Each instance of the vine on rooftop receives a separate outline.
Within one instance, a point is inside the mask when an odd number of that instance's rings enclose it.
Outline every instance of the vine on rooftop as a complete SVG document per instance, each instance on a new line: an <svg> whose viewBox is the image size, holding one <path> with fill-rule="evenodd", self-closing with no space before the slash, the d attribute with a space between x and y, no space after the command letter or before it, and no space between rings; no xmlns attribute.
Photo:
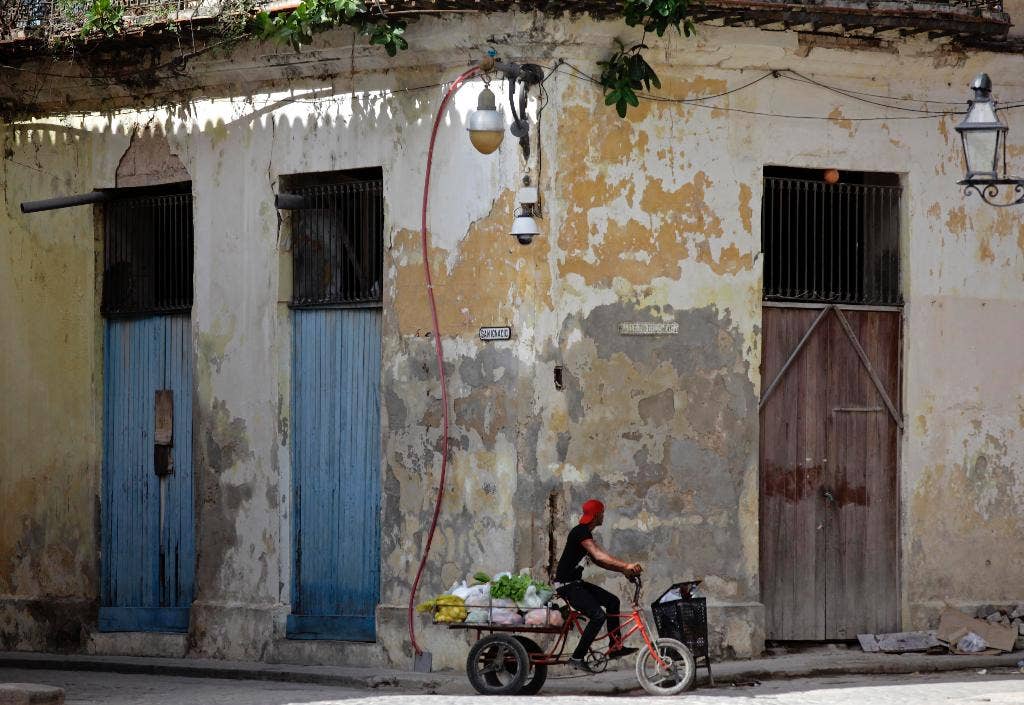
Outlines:
<svg viewBox="0 0 1024 705"><path fill-rule="evenodd" d="M407 26L404 21L389 17L381 11L375 13L368 9L363 0L303 0L294 10L271 15L265 11L257 14L254 22L258 37L262 40L272 40L290 45L298 52L303 45L312 43L314 34L340 26L354 27L360 35L368 36L370 45L381 45L389 56L395 56L399 51L408 48L408 43L403 35Z"/></svg>
<svg viewBox="0 0 1024 705"><path fill-rule="evenodd" d="M639 107L637 92L642 89L649 93L652 87L660 89L662 84L656 73L643 56L643 50L650 48L642 41L628 48L616 38L617 49L605 61L597 62L601 72L599 81L603 88L606 105L614 105L619 117L625 118L629 107ZM690 0L624 0L622 11L625 23L631 27L642 27L645 35L652 32L661 38L671 28L688 37L692 36L696 31L690 8Z"/></svg>
<svg viewBox="0 0 1024 705"><path fill-rule="evenodd" d="M372 12L362 0L303 0L294 10L272 16L263 11L256 16L259 39L289 44L297 51L313 41L313 34L341 25L355 26L361 35L370 36L370 44L380 44L391 57L409 46L403 35L406 27L404 22L387 17L382 11ZM628 48L616 39L617 48L606 60L598 63L601 72L599 81L603 88L606 105L614 106L619 116L625 118L629 108L639 106L637 91L662 87L657 74L643 56L643 51L649 47L642 41ZM623 0L620 11L626 26L643 28L644 35L652 33L661 38L670 28L688 37L696 32L690 0Z"/></svg>
<svg viewBox="0 0 1024 705"><path fill-rule="evenodd" d="M603 87L606 105L614 105L619 116L625 118L629 107L639 107L639 99L635 91L644 89L650 92L652 86L661 89L661 83L656 73L645 60L641 51L649 47L643 44L638 44L628 48L617 39L618 49L605 61L597 63L601 69L600 82Z"/></svg>
<svg viewBox="0 0 1024 705"><path fill-rule="evenodd" d="M223 0L218 20L223 27L221 44L253 36L262 41L269 41L290 46L296 51L312 43L315 34L343 26L352 27L372 45L380 46L392 57L409 46L405 36L406 22L388 14L379 0L303 0L292 10L273 13L253 10L255 0ZM691 4L701 0L621 0L618 13L628 27L642 29L643 37L630 47L618 40L608 58L597 63L601 73L597 81L603 88L605 104L613 107L620 117L626 117L629 108L639 106L638 92L661 88L659 77L644 57L647 35L653 34L660 38L672 29L687 37L696 33ZM125 32L130 26L163 25L163 31L179 33L178 22L171 21L180 7L179 0L159 1L126 13L124 0L54 0L55 16L50 18L50 43L53 48L115 37Z"/></svg>
<svg viewBox="0 0 1024 705"><path fill-rule="evenodd" d="M124 7L113 0L93 0L93 2L85 8L85 20L81 30L81 36L86 37L93 34L97 34L107 37L113 36L121 32L124 28Z"/></svg>

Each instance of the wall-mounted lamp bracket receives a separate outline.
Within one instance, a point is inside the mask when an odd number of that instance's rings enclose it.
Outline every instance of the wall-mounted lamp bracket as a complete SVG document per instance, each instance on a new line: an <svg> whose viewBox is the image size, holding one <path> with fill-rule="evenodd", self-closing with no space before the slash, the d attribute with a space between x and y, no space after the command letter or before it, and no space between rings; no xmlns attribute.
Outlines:
<svg viewBox="0 0 1024 705"><path fill-rule="evenodd" d="M508 80L509 90L509 105L513 118L513 122L510 128L510 133L519 139L521 149L525 160L530 158L529 132L529 122L526 112L526 107L529 88L542 82L544 78L543 69L537 64L528 64L508 63L492 57L486 57L477 64L485 71L498 71Z"/></svg>

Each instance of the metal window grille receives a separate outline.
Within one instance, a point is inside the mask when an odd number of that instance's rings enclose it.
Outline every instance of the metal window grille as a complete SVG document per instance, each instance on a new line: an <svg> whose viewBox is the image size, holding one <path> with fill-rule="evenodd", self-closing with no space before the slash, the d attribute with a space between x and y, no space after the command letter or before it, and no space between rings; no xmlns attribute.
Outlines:
<svg viewBox="0 0 1024 705"><path fill-rule="evenodd" d="M822 181L765 176L762 214L762 247L764 255L764 299L769 300L809 301L873 305L901 305L899 246L899 217L901 189L895 186L841 183L829 184Z"/></svg>
<svg viewBox="0 0 1024 705"><path fill-rule="evenodd" d="M375 179L292 189L292 193L305 197L306 207L294 211L292 235L293 270L293 291L292 306L298 308L380 306L382 301L383 257L383 197L382 180Z"/></svg>
<svg viewBox="0 0 1024 705"><path fill-rule="evenodd" d="M104 272L101 311L106 317L117 317L190 311L193 299L193 262L194 236L192 212L193 199L190 192L120 198L109 203L104 207Z"/></svg>

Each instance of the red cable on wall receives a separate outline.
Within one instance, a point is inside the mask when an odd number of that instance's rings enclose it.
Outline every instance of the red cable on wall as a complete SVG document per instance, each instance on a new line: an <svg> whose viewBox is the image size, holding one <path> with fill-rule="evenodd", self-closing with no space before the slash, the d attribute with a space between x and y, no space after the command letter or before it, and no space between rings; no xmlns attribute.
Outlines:
<svg viewBox="0 0 1024 705"><path fill-rule="evenodd" d="M468 79L483 70L479 67L473 67L457 77L447 91L440 105L434 121L428 149L421 215L421 243L428 298L431 312L436 355L439 373L443 408L442 439L442 457L438 492L424 550L411 591L407 612L409 633L412 645L417 655L422 653L416 639L414 621L414 610L415 598L424 568L428 558L440 511L444 492L448 455L449 419L449 410L446 373L444 367L443 352L429 258L427 221L428 201L433 153L437 134L442 116L450 99Z"/></svg>

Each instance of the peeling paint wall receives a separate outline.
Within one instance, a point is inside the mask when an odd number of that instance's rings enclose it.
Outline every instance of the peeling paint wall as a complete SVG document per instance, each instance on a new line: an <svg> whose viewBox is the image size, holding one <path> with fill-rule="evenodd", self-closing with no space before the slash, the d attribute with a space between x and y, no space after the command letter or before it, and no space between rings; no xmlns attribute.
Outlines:
<svg viewBox="0 0 1024 705"><path fill-rule="evenodd" d="M462 126L477 97L475 87L457 94L437 141L431 209L431 257L452 400L452 448L445 503L421 595L428 596L473 572L528 568L543 576L584 498L604 497L609 516L598 537L610 551L645 563L651 592L677 579L704 578L716 653L748 657L763 648L763 613L758 584L758 418L761 300L760 217L763 165L899 172L903 186L904 408L909 423L901 445L903 627L926 626L944 600L963 605L1021 599L1024 566L1006 558L1024 535L1024 366L1018 354L1024 329L1024 234L1018 214L985 207L954 185L962 170L953 118L865 120L879 110L797 81L773 77L707 105L648 101L620 122L592 86L561 71L549 79L541 126L543 157L524 168L512 139L490 158L472 152ZM90 211L79 209L28 217L17 213L17 202L112 184L138 124L163 134L170 149L140 150L132 172L145 175L148 162L178 163L191 175L195 200L195 456L197 527L197 591L187 643L152 640L151 652L280 661L408 664L404 610L437 491L441 409L418 235L423 163L439 89L399 91L452 78L452 54L481 53L473 37L507 36L501 53L592 68L621 26L520 15L420 21L410 29L411 51L382 73L368 66L323 77L300 76L269 86L238 82L169 107L60 115L3 127L5 210L0 214L3 372L5 388L0 454L3 461L0 551L0 630L7 648L59 648L24 601L77 601L89 650L146 652L146 637L93 636L96 589L101 361ZM382 387L382 589L378 644L300 643L283 639L290 598L290 343L288 234L272 204L283 175L369 166L383 167L386 209ZM959 102L977 71L1016 81L1020 56L959 53L918 38L887 51L802 47L795 33L703 27L696 40L668 39L649 52L668 96L691 99L735 89L774 68L789 67L831 84L867 92ZM524 248L507 235L519 181L526 170L541 183L543 234ZM461 666L465 637L427 628L420 637L439 665ZM326 67L349 61L348 35L326 34L315 51ZM622 322L676 322L680 332L658 337L621 336ZM511 325L512 341L481 343L476 330L487 325ZM723 109L825 116L823 121L763 117ZM197 63L198 81L218 81L219 59ZM1000 98L1024 97L1021 83L997 85ZM237 67L260 62L250 47L235 53ZM40 431L58 427L63 435L39 445ZM1010 112L1011 136L1024 134L1024 122ZM564 389L553 384L555 366L562 368Z"/></svg>
<svg viewBox="0 0 1024 705"><path fill-rule="evenodd" d="M98 360L100 345L94 274L94 224L89 210L65 211L44 222L22 218L17 204L43 193L91 190L93 170L111 172L116 163L108 160L102 145L118 143L119 137L97 134L60 122L2 127L0 134L0 185L4 193L0 215L0 401L0 649L43 648L51 650L77 650L88 635L82 625L95 621L98 585L97 498L100 456L99 424L94 412L101 399Z"/></svg>

